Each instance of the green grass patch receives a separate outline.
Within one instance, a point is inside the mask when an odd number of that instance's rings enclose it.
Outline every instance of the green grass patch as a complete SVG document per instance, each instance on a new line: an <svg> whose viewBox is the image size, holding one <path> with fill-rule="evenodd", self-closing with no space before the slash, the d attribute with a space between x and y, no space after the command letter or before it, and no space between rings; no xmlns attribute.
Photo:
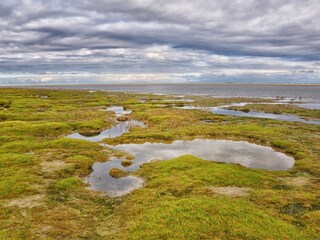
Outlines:
<svg viewBox="0 0 320 240"><path fill-rule="evenodd" d="M71 189L74 190L78 188L82 185L82 180L80 178L76 177L69 177L71 178L67 178L59 180L55 183L55 188L59 190L67 190Z"/></svg>

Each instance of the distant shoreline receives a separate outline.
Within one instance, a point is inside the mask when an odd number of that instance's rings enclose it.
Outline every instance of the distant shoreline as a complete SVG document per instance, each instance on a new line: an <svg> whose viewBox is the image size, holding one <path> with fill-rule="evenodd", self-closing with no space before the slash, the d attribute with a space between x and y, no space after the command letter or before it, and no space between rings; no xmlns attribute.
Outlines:
<svg viewBox="0 0 320 240"><path fill-rule="evenodd" d="M59 84L55 85L51 84L26 85L8 86L1 87L11 89L17 88L24 89L30 89L65 90L78 90L99 91L112 92L135 93L147 94L176 95L205 95L215 97L229 97L264 98L277 98L308 99L307 102L320 102L320 84L285 84L239 83L176 83L162 84L147 83L143 84L139 83L131 84L123 84Z"/></svg>
<svg viewBox="0 0 320 240"><path fill-rule="evenodd" d="M201 82L197 83L100 83L94 84L96 83L84 84L20 84L0 85L1 88L6 87L33 87L33 86L37 87L42 86L40 87L44 87L71 86L133 86L152 85L156 85L154 86L161 85L232 85L251 86L249 85L256 86L320 86L320 82L319 84L315 83L309 83L311 84L305 83L253 83L208 83Z"/></svg>

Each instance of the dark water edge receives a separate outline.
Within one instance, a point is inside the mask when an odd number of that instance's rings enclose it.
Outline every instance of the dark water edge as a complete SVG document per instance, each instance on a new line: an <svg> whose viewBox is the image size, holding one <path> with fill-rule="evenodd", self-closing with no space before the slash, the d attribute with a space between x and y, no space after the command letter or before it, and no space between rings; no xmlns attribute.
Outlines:
<svg viewBox="0 0 320 240"><path fill-rule="evenodd" d="M296 99L311 102L320 102L320 84L306 85L288 85L260 84L238 84L196 83L188 84L109 84L75 85L38 85L20 86L18 87L35 88L58 89L99 90L102 91L118 92L139 93L167 94L188 95L206 95L214 97L235 97L258 98L279 98L279 97Z"/></svg>

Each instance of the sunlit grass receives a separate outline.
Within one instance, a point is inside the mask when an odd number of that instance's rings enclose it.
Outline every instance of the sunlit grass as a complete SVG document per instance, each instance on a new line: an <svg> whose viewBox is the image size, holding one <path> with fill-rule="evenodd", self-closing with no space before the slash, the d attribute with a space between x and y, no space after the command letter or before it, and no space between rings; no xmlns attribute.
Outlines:
<svg viewBox="0 0 320 240"><path fill-rule="evenodd" d="M78 91L71 91L36 89L0 89L0 239L270 239L316 239L320 233L319 226L320 126L300 123L280 122L275 120L222 116L203 111L175 109L171 107L175 102L166 102L171 96L156 96L149 94L136 95L132 94ZM148 126L144 129L136 128L118 138L103 140L109 144L156 142L168 142L178 139L191 139L200 138L242 140L272 147L296 158L296 165L288 171L269 171L248 169L237 165L209 162L190 156L185 156L172 160L146 164L134 174L146 179L144 187L121 199L110 198L100 193L88 190L81 178L88 175L94 162L108 161L110 153L134 162L131 155L127 153L116 153L95 143L65 137L72 132L91 132L103 130L113 125L115 121L114 113L103 110L112 105L123 105L134 112L127 117L142 121ZM193 97L195 105L213 106L237 102L261 102L261 99L214 99L203 97ZM320 111L315 110L311 111L294 107L286 109L280 106L275 108L281 112L312 118L317 117ZM247 190L244 196L218 194L214 188L234 187ZM265 105L249 105L252 109L269 111ZM168 107L156 106L167 103Z"/></svg>

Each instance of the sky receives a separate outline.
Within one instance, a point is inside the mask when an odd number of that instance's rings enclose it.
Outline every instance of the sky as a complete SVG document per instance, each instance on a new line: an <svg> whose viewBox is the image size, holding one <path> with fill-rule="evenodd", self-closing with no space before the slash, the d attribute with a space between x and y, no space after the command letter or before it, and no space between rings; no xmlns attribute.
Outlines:
<svg viewBox="0 0 320 240"><path fill-rule="evenodd" d="M255 83L320 83L320 0L179 0L172 1L164 0L129 0L123 1L101 0L0 0L0 85L13 84L46 84L138 83L232 82Z"/></svg>

